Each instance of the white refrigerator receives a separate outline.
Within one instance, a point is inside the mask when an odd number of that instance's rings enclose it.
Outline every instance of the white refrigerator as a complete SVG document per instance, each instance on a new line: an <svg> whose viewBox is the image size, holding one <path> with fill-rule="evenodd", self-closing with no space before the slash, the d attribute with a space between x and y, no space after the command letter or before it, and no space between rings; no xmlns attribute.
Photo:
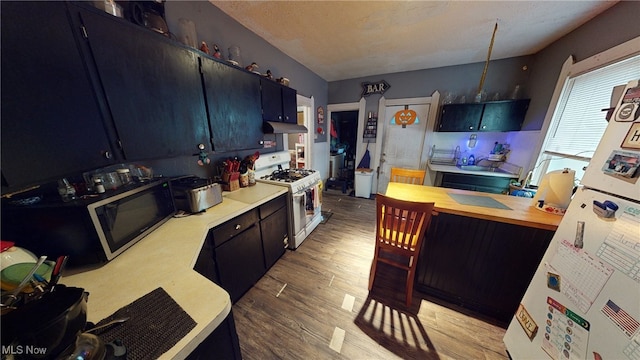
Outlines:
<svg viewBox="0 0 640 360"><path fill-rule="evenodd" d="M640 163L640 87L638 81L632 81L626 86L586 172L546 252L533 277L516 313L509 325L503 340L511 359L549 359L640 360L640 171L638 167Z"/></svg>

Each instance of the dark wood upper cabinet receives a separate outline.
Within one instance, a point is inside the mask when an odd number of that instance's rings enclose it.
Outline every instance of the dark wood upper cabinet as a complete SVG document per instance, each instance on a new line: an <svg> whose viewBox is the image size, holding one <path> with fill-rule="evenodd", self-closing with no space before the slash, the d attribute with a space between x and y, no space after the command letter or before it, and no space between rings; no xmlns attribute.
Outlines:
<svg viewBox="0 0 640 360"><path fill-rule="evenodd" d="M438 131L445 132L453 132L478 131L478 127L482 116L483 104L448 104L442 106L440 122L438 127Z"/></svg>
<svg viewBox="0 0 640 360"><path fill-rule="evenodd" d="M1 85L1 115L2 119L1 146L3 189L16 189L38 184L91 169L113 164L113 150L104 125L100 108L70 24L66 4L62 2L11 2L1 1L1 40L2 44L1 61L2 72Z"/></svg>
<svg viewBox="0 0 640 360"><path fill-rule="evenodd" d="M88 49L95 65L108 107L117 131L126 160L137 160L161 158L197 153L199 144L204 144L206 151L210 150L210 137L197 54L162 35L112 16L98 10L82 6L75 7L87 38Z"/></svg>
<svg viewBox="0 0 640 360"><path fill-rule="evenodd" d="M262 148L263 141L261 108L260 79L256 75L240 70L203 56L200 58L203 83L213 142L213 150L220 152Z"/></svg>
<svg viewBox="0 0 640 360"><path fill-rule="evenodd" d="M440 120L436 131L447 132L492 131L496 132L505 131L519 131L523 123L530 100L528 99L520 100L509 100L481 103L459 104L451 104L443 105L441 111Z"/></svg>
<svg viewBox="0 0 640 360"><path fill-rule="evenodd" d="M261 92L262 114L263 120L268 121L292 123L297 123L297 107L296 90L282 85L268 79L261 79Z"/></svg>
<svg viewBox="0 0 640 360"><path fill-rule="evenodd" d="M296 90L282 85L283 119L283 121L287 123L297 123L297 94Z"/></svg>
<svg viewBox="0 0 640 360"><path fill-rule="evenodd" d="M484 105L484 109L479 131L518 131L521 129L530 101L529 99L522 99L524 100L506 101L499 101L487 103Z"/></svg>

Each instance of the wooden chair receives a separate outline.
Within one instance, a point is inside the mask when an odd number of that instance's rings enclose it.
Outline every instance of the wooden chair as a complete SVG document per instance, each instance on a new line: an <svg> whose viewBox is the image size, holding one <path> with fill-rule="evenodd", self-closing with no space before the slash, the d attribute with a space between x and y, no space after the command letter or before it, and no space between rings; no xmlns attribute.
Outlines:
<svg viewBox="0 0 640 360"><path fill-rule="evenodd" d="M423 169L410 169L391 167L390 180L392 182L396 182L414 184L423 185L425 176L427 171Z"/></svg>
<svg viewBox="0 0 640 360"><path fill-rule="evenodd" d="M374 258L371 266L369 284L369 290L371 290L375 279L377 263L382 262L407 271L406 290L406 303L407 307L411 306L416 264L423 239L431 219L434 203L413 202L400 200L385 196L381 194L376 194L376 241Z"/></svg>

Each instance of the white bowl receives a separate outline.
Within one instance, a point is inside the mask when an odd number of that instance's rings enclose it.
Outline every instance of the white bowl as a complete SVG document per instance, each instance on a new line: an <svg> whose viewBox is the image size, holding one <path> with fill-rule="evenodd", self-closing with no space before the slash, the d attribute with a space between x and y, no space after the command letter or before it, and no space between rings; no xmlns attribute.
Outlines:
<svg viewBox="0 0 640 360"><path fill-rule="evenodd" d="M14 246L0 253L0 270L3 270L8 267L15 264L22 263L35 263L39 260L33 253L26 249Z"/></svg>

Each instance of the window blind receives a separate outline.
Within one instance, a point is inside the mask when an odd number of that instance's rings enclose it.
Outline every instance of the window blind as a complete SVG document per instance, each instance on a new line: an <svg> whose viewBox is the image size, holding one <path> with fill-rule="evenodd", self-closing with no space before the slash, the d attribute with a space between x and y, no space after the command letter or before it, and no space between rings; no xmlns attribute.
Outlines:
<svg viewBox="0 0 640 360"><path fill-rule="evenodd" d="M595 150L606 128L605 114L602 110L610 107L610 100L613 87L620 85L625 85L629 80L640 79L640 54L628 59L570 78L565 87L558 111L554 115L543 150L558 154L573 155L590 158Z"/></svg>

